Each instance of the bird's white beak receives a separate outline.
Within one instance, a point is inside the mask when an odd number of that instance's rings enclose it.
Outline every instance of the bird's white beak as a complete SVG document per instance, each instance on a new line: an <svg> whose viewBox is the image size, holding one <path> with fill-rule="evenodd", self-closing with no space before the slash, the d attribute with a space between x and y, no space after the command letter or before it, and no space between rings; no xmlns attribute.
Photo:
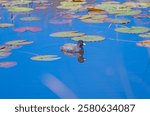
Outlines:
<svg viewBox="0 0 150 116"><path fill-rule="evenodd" d="M87 44L83 43L84 46Z"/></svg>

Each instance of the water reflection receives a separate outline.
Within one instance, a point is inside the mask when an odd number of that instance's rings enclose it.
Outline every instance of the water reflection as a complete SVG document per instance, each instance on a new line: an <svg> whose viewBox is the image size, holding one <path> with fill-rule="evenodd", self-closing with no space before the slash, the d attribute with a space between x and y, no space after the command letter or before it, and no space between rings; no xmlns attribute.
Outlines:
<svg viewBox="0 0 150 116"><path fill-rule="evenodd" d="M67 87L64 83L54 76L49 74L44 76L43 77L43 84L46 86L58 96L58 97L66 99L68 98L69 99L73 99L78 97L73 93L73 91Z"/></svg>

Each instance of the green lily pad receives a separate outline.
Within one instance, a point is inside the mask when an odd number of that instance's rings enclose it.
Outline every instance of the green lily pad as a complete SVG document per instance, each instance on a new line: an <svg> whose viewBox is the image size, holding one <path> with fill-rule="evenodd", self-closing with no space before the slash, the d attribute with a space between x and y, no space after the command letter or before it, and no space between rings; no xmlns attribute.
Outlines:
<svg viewBox="0 0 150 116"><path fill-rule="evenodd" d="M62 58L60 57L59 57L56 55L38 55L40 56L35 56L31 58L31 60L42 61L52 61L57 60Z"/></svg>
<svg viewBox="0 0 150 116"><path fill-rule="evenodd" d="M146 34L141 34L138 36L146 38L150 38L150 33L144 33Z"/></svg>
<svg viewBox="0 0 150 116"><path fill-rule="evenodd" d="M116 32L127 33L135 34L148 32L150 29L150 28L146 27L138 26L133 26L130 28L126 27L116 28L115 30Z"/></svg>
<svg viewBox="0 0 150 116"><path fill-rule="evenodd" d="M9 41L4 44L9 45L14 45L12 46L23 45L32 44L33 42L34 41L21 40L11 40L13 41Z"/></svg>
<svg viewBox="0 0 150 116"><path fill-rule="evenodd" d="M119 11L116 11L116 13L114 13L118 16L125 16L132 15L136 15L141 13L141 10L123 10Z"/></svg>
<svg viewBox="0 0 150 116"><path fill-rule="evenodd" d="M105 21L109 23L124 24L126 24L130 22L130 20L126 19L116 18L112 19L114 18L107 18Z"/></svg>
<svg viewBox="0 0 150 116"><path fill-rule="evenodd" d="M13 12L29 12L33 10L32 8L25 7L13 6L12 7L8 7L8 11Z"/></svg>
<svg viewBox="0 0 150 116"><path fill-rule="evenodd" d="M105 38L101 36L95 35L86 35L78 37L73 37L72 40L79 41L77 40L82 40L86 42L92 42L99 41L103 41Z"/></svg>
<svg viewBox="0 0 150 116"><path fill-rule="evenodd" d="M20 19L20 20L25 21L36 21L41 19L37 17L23 17L21 18Z"/></svg>
<svg viewBox="0 0 150 116"><path fill-rule="evenodd" d="M5 28L14 26L14 24L6 23L1 23L0 26L0 28Z"/></svg>
<svg viewBox="0 0 150 116"><path fill-rule="evenodd" d="M90 23L103 23L104 21L104 19L99 20L97 19L84 19L80 21L83 21L81 22Z"/></svg>
<svg viewBox="0 0 150 116"><path fill-rule="evenodd" d="M75 37L84 35L84 33L81 33L77 31L65 31L63 32L58 32L51 34L50 35L50 36L55 37Z"/></svg>

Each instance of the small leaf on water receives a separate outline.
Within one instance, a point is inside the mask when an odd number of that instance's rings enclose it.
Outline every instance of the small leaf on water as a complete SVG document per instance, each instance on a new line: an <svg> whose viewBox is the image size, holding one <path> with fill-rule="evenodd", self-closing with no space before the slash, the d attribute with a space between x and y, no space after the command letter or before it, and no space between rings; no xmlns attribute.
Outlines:
<svg viewBox="0 0 150 116"><path fill-rule="evenodd" d="M15 46L18 47L16 46L23 45L32 44L33 42L34 41L21 40L11 40L13 41L9 41L4 44L9 45Z"/></svg>
<svg viewBox="0 0 150 116"><path fill-rule="evenodd" d="M55 37L75 37L84 35L84 33L81 33L77 31L66 31L62 32L58 32L50 34L50 36Z"/></svg>
<svg viewBox="0 0 150 116"><path fill-rule="evenodd" d="M0 26L0 28L5 28L14 26L14 24L6 23L1 23Z"/></svg>
<svg viewBox="0 0 150 116"><path fill-rule="evenodd" d="M15 32L27 32L25 31L38 32L42 30L43 29L36 27L32 27L26 26L28 27L22 27L14 29Z"/></svg>
<svg viewBox="0 0 150 116"><path fill-rule="evenodd" d="M150 33L143 33L145 34L141 34L138 36L145 38L150 38Z"/></svg>
<svg viewBox="0 0 150 116"><path fill-rule="evenodd" d="M25 21L37 21L41 19L37 17L23 17L21 18L20 19L20 20Z"/></svg>
<svg viewBox="0 0 150 116"><path fill-rule="evenodd" d="M15 67L13 66L17 65L17 62L0 62L0 68L6 68Z"/></svg>
<svg viewBox="0 0 150 116"><path fill-rule="evenodd" d="M37 55L39 56L35 56L31 58L31 60L40 61L52 61L57 60L62 58L60 57L59 57L56 55Z"/></svg>
<svg viewBox="0 0 150 116"><path fill-rule="evenodd" d="M131 26L133 27L128 28L130 27L126 27L116 28L115 30L116 32L127 33L135 34L148 32L150 29L150 28L141 26Z"/></svg>
<svg viewBox="0 0 150 116"><path fill-rule="evenodd" d="M101 36L95 35L86 35L79 37L75 37L71 39L76 41L81 40L82 40L86 42L92 42L99 41L103 41L105 38Z"/></svg>
<svg viewBox="0 0 150 116"><path fill-rule="evenodd" d="M137 46L146 47L150 47L150 40L143 40L145 41L141 41L136 44Z"/></svg>

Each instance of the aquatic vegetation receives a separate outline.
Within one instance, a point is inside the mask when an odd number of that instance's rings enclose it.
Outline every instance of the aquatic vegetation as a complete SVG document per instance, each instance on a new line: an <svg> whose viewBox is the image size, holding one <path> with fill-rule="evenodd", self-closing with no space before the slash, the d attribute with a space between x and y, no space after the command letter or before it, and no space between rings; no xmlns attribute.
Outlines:
<svg viewBox="0 0 150 116"><path fill-rule="evenodd" d="M14 46L20 45L24 45L31 44L33 43L33 41L21 40L11 40L13 41L9 41L4 44Z"/></svg>
<svg viewBox="0 0 150 116"><path fill-rule="evenodd" d="M13 27L14 25L15 24L5 23L1 23L0 25L0 29L1 28Z"/></svg>
<svg viewBox="0 0 150 116"><path fill-rule="evenodd" d="M0 62L0 68L6 68L15 67L13 66L17 65L17 62Z"/></svg>
<svg viewBox="0 0 150 116"><path fill-rule="evenodd" d="M65 31L63 32L58 32L51 34L50 35L50 36L55 37L75 37L84 35L84 33L81 33L77 31Z"/></svg>
<svg viewBox="0 0 150 116"><path fill-rule="evenodd" d="M101 36L95 35L86 35L78 37L73 37L72 40L79 41L77 40L82 40L86 42L92 42L99 41L103 41L105 38Z"/></svg>
<svg viewBox="0 0 150 116"><path fill-rule="evenodd" d="M21 18L20 19L20 20L25 21L37 21L41 19L38 17L23 17Z"/></svg>
<svg viewBox="0 0 150 116"><path fill-rule="evenodd" d="M31 58L31 60L40 61L52 61L57 60L62 58L60 57L59 57L56 55L37 55L39 56L35 56Z"/></svg>
<svg viewBox="0 0 150 116"><path fill-rule="evenodd" d="M141 41L136 44L137 46L146 47L150 47L150 40L143 40L145 41Z"/></svg>
<svg viewBox="0 0 150 116"><path fill-rule="evenodd" d="M145 34L141 34L138 36L145 38L150 38L150 33L143 33Z"/></svg>
<svg viewBox="0 0 150 116"><path fill-rule="evenodd" d="M123 33L129 33L133 34L144 33L150 31L150 28L141 26L131 26L133 27L128 28L130 27L124 27L116 28L115 31Z"/></svg>
<svg viewBox="0 0 150 116"><path fill-rule="evenodd" d="M137 15L133 15L134 18L150 18L150 15L148 14L139 14Z"/></svg>
<svg viewBox="0 0 150 116"><path fill-rule="evenodd" d="M8 11L11 12L19 12L17 13L24 12L29 12L33 10L32 8L24 7L14 6L12 7L7 7Z"/></svg>
<svg viewBox="0 0 150 116"><path fill-rule="evenodd" d="M0 58L7 57L11 55L11 52L5 51L0 51Z"/></svg>
<svg viewBox="0 0 150 116"><path fill-rule="evenodd" d="M130 20L127 19L117 18L112 19L114 18L108 18L104 21L110 23L122 24L125 24L130 23Z"/></svg>
<svg viewBox="0 0 150 116"><path fill-rule="evenodd" d="M36 27L32 27L26 26L28 27L22 27L14 29L15 32L27 32L25 31L38 32L42 30L43 29Z"/></svg>

